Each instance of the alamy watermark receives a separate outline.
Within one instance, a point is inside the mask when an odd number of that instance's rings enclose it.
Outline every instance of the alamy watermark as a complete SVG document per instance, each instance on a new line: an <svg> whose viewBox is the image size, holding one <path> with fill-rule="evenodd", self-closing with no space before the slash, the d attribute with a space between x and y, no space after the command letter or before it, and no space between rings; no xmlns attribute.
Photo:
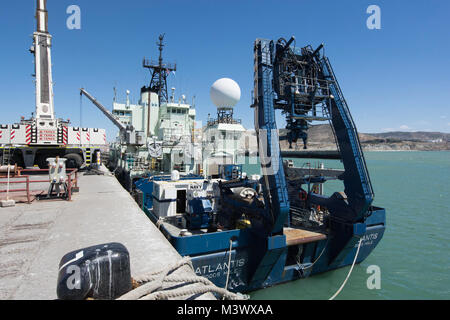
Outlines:
<svg viewBox="0 0 450 320"><path fill-rule="evenodd" d="M66 273L71 275L67 278L66 284L68 289L71 290L77 289L77 290L81 289L81 270L79 266L75 265L71 265L66 269Z"/></svg>
<svg viewBox="0 0 450 320"><path fill-rule="evenodd" d="M381 270L379 266L375 265L371 265L367 267L366 273L371 274L368 278L366 282L367 288L370 290L377 289L377 290L381 289Z"/></svg>
<svg viewBox="0 0 450 320"><path fill-rule="evenodd" d="M366 23L366 25L369 30L377 30L381 29L381 10L379 6L377 5L371 5L367 7L366 13L371 15L367 18Z"/></svg>
<svg viewBox="0 0 450 320"><path fill-rule="evenodd" d="M67 19L66 21L66 25L69 30L80 30L81 28L81 10L79 6L77 5L71 5L67 7L66 13L70 15Z"/></svg>

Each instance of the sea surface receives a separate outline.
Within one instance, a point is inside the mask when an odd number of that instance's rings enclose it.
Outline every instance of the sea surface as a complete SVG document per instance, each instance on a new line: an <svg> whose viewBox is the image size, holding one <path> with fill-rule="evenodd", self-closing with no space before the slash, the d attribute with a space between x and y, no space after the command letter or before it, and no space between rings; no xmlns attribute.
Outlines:
<svg viewBox="0 0 450 320"><path fill-rule="evenodd" d="M345 287L336 299L450 299L450 152L366 152L365 156L375 194L374 204L386 209L387 222L384 236L379 244L367 259L355 267ZM252 299L328 299L336 292L343 282L350 268L346 267L308 278L256 291L250 294ZM381 289L368 289L367 282L372 273L368 273L368 266L378 265L381 276ZM255 158L247 158L243 169L249 174L259 173L259 166ZM333 182L324 190L327 194L344 189L342 183ZM326 167L343 168L339 161L328 160L323 162ZM305 159L294 159L296 166L307 165ZM310 160L311 166L317 165L317 160Z"/></svg>

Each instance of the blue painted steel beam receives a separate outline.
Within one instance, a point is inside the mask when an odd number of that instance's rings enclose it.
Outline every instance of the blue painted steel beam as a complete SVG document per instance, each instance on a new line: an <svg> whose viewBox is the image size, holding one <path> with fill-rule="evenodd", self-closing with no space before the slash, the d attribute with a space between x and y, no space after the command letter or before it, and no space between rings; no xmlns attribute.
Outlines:
<svg viewBox="0 0 450 320"><path fill-rule="evenodd" d="M327 57L323 57L320 61L323 73L326 79L330 81L329 86L334 99L331 99L331 104L330 106L332 118L332 122L335 132L345 170L344 179L345 192L347 196L350 206L354 211L354 222L364 220L373 201L374 195L363 153L359 140L358 133L343 95L333 71L330 63Z"/></svg>
<svg viewBox="0 0 450 320"><path fill-rule="evenodd" d="M289 220L289 202L287 188L284 175L284 171L280 149L274 108L273 104L274 94L272 85L273 77L273 41L262 39L256 39L254 51L255 77L255 95L256 99L255 112L255 127L260 155L262 174L263 172L263 187L265 202L268 209L268 216L272 219L271 233L274 234L282 233L284 224Z"/></svg>

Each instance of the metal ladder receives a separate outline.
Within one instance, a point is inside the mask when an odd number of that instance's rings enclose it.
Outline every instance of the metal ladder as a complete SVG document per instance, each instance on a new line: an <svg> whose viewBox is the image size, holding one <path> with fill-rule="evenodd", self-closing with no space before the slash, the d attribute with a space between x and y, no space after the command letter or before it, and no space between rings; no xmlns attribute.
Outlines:
<svg viewBox="0 0 450 320"><path fill-rule="evenodd" d="M7 146L3 148L2 159L2 163L1 161L2 166L5 166L10 164L11 158L11 147L9 146Z"/></svg>

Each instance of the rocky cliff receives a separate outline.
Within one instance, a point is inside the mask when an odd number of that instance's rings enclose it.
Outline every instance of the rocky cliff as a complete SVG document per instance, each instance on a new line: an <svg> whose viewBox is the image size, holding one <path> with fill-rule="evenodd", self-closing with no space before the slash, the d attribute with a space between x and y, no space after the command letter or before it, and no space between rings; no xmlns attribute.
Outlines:
<svg viewBox="0 0 450 320"><path fill-rule="evenodd" d="M385 133L360 133L359 138L364 150L369 151L433 151L450 150L450 134L438 132L387 132ZM315 125L308 130L308 149L315 150L332 150L336 149L333 133L329 124ZM256 136L254 130L247 130L243 135L241 141L241 145L243 149L253 153L257 150ZM286 140L281 140L280 145L283 150L288 149L288 144ZM294 149L303 149L303 143L299 140L296 146L292 145ZM286 129L281 129L278 134L283 137L286 133Z"/></svg>

